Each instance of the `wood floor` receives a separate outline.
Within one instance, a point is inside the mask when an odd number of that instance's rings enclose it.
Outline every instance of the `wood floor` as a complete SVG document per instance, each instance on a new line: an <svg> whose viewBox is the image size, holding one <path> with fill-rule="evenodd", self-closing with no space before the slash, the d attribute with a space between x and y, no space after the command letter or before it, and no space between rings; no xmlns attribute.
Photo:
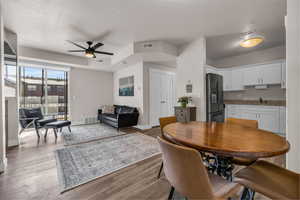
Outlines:
<svg viewBox="0 0 300 200"><path fill-rule="evenodd" d="M8 162L8 166L6 171L0 175L0 200L103 200L101 199L117 200L121 199L140 200L147 199L152 200L167 199L170 186L164 176L160 179L156 178L161 162L161 156L157 156L143 161L131 166L76 188L70 191L60 194L59 186L57 176L56 163L54 155L54 149L63 148L62 140L60 136L55 140L52 133L48 134L47 142L41 139L38 143L35 133L24 133L21 144L18 148L10 149L7 154ZM153 136L155 136L160 133L158 128L144 133Z"/></svg>

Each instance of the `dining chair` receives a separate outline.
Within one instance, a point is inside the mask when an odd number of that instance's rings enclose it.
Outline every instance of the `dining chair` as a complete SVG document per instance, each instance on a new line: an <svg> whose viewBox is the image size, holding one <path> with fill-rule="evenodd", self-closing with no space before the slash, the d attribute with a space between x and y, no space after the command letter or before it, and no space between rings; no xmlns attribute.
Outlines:
<svg viewBox="0 0 300 200"><path fill-rule="evenodd" d="M236 183L227 181L219 176L214 174L208 173L204 165L200 154L197 150L190 148L171 143L161 137L157 137L161 148L164 165L164 170L167 180L171 183L171 188L168 199L172 199L173 195L175 189L182 195L189 199L204 199L208 200L225 199L232 197L240 189L240 185Z"/></svg>
<svg viewBox="0 0 300 200"><path fill-rule="evenodd" d="M163 134L163 129L166 125L177 122L177 120L176 116L168 116L170 117L165 117L159 118L159 122L161 131L161 136L164 137ZM160 178L163 167L163 161L161 164L157 178L159 179Z"/></svg>
<svg viewBox="0 0 300 200"><path fill-rule="evenodd" d="M228 118L224 121L227 123L232 124L237 124L245 127L258 129L258 121L256 120L241 119L237 118ZM232 159L232 163L238 165L244 166L248 166L252 164L257 160L255 159L245 158L237 157L233 157Z"/></svg>
<svg viewBox="0 0 300 200"><path fill-rule="evenodd" d="M296 199L300 199L300 174L296 173L263 160L259 160L252 165L238 171L235 175L234 181L243 185L248 188L252 190L260 193L272 199L282 200L289 199L289 200Z"/></svg>

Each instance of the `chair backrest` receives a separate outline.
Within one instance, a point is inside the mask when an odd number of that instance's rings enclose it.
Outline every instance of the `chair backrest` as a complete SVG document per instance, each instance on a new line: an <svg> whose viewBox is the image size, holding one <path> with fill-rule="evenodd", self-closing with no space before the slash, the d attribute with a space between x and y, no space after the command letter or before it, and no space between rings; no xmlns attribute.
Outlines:
<svg viewBox="0 0 300 200"><path fill-rule="evenodd" d="M240 125L251 128L256 128L257 130L258 126L258 121L256 120L241 119L235 118L228 118L224 121L227 123L237 124Z"/></svg>
<svg viewBox="0 0 300 200"><path fill-rule="evenodd" d="M25 120L23 119L29 118L35 118L42 119L44 118L42 113L41 108L29 108L31 109L24 108L20 108L19 111L19 116L20 120L19 120L22 127L23 128L25 128L28 124L32 122L32 119L31 120L29 119L30 120Z"/></svg>
<svg viewBox="0 0 300 200"><path fill-rule="evenodd" d="M181 194L191 199L214 199L212 188L208 175L207 171L203 163L200 153L194 149L181 146L173 144L162 138L158 137L159 142L163 156L164 170L166 176L171 185Z"/></svg>
<svg viewBox="0 0 300 200"><path fill-rule="evenodd" d="M161 132L163 135L163 129L166 125L177 122L176 116L168 116L170 117L165 117L159 118L159 120Z"/></svg>

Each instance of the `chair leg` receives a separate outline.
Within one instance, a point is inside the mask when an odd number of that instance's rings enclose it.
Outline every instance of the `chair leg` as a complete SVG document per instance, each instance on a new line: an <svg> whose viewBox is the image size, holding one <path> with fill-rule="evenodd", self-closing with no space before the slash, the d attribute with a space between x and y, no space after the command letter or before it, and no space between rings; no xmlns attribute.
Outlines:
<svg viewBox="0 0 300 200"><path fill-rule="evenodd" d="M242 194L240 200L254 200L255 193L256 192L248 188L244 187L243 193Z"/></svg>
<svg viewBox="0 0 300 200"><path fill-rule="evenodd" d="M44 138L48 137L47 136L48 130L48 128L46 128Z"/></svg>
<svg viewBox="0 0 300 200"><path fill-rule="evenodd" d="M163 163L162 161L159 171L157 178L158 180L160 178L163 167Z"/></svg>
<svg viewBox="0 0 300 200"><path fill-rule="evenodd" d="M172 186L170 190L169 197L168 195L168 200L172 200L173 199L174 191L175 190L173 186Z"/></svg>
<svg viewBox="0 0 300 200"><path fill-rule="evenodd" d="M251 190L251 200L254 200L255 196L255 191Z"/></svg>
<svg viewBox="0 0 300 200"><path fill-rule="evenodd" d="M55 136L56 139L57 137L57 129L55 128L53 129Z"/></svg>
<svg viewBox="0 0 300 200"><path fill-rule="evenodd" d="M71 132L71 129L69 125L68 128L69 132Z"/></svg>
<svg viewBox="0 0 300 200"><path fill-rule="evenodd" d="M62 128L60 128L60 132L62 132Z"/></svg>
<svg viewBox="0 0 300 200"><path fill-rule="evenodd" d="M40 138L40 136L38 128L35 128L36 132L38 138Z"/></svg>

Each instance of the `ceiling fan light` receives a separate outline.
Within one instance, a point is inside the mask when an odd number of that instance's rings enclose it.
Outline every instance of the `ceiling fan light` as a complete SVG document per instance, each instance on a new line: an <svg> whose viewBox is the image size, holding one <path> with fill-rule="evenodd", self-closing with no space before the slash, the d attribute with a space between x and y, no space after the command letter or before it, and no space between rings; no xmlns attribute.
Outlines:
<svg viewBox="0 0 300 200"><path fill-rule="evenodd" d="M86 52L85 55L86 57L90 58L94 58L94 54L90 52Z"/></svg>
<svg viewBox="0 0 300 200"><path fill-rule="evenodd" d="M248 33L240 43L240 46L246 48L250 48L256 46L260 44L264 41L264 38L260 35L254 33L250 33L249 35Z"/></svg>

